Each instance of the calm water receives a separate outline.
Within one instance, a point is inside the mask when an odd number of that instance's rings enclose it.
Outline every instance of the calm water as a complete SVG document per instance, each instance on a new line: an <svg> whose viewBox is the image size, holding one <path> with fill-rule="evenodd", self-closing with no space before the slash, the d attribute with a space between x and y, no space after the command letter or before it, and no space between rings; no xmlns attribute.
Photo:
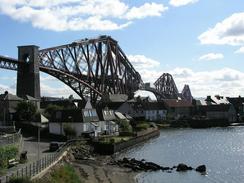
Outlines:
<svg viewBox="0 0 244 183"><path fill-rule="evenodd" d="M178 129L162 130L160 137L151 140L121 154L121 157L129 157L139 159L145 159L154 162L163 166L169 166L171 167L180 163L185 163L190 166L195 167L202 164L205 164L207 168L207 175L205 176L193 171L189 171L185 173L179 173L174 171L171 173L167 173L159 171L155 172L143 173L139 175L139 182L144 183L223 183L244 183L244 127L230 127L228 128L195 129Z"/></svg>

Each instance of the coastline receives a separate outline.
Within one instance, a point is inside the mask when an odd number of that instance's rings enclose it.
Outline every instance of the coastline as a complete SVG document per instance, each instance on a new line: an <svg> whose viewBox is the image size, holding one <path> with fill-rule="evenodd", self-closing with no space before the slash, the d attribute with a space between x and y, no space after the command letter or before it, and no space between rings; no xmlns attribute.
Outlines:
<svg viewBox="0 0 244 183"><path fill-rule="evenodd" d="M104 162L103 160L76 160L70 164L72 164L72 165L77 171L79 175L82 182L85 183L103 183L101 182L108 183L135 183L137 182L136 177L138 173L133 172L128 168L119 167L118 165L113 165L105 163Z"/></svg>

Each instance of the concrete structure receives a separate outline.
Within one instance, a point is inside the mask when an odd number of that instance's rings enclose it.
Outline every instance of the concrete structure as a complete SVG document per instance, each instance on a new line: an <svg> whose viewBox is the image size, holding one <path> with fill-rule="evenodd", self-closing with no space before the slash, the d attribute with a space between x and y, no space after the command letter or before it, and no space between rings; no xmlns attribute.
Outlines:
<svg viewBox="0 0 244 183"><path fill-rule="evenodd" d="M40 99L40 86L39 65L39 61L38 56L39 54L38 47L34 45L29 45L31 46L19 46L18 49L18 58L19 62L24 63L18 65L17 80L17 96L22 97L28 95L37 99Z"/></svg>

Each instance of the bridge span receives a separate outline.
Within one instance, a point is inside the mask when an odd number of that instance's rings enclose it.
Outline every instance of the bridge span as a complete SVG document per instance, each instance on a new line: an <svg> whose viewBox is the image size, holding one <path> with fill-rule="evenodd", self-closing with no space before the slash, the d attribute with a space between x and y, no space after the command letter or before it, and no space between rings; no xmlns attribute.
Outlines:
<svg viewBox="0 0 244 183"><path fill-rule="evenodd" d="M134 92L141 89L153 92L156 96L157 100L161 100L167 98L176 98L181 97L171 75L165 72L154 84L154 88L148 87L147 84L144 84L139 73L137 72L129 61L126 55L119 46L118 42L109 36L101 36L93 39L83 39L75 41L69 44L43 49L39 50L39 47L34 45L24 46L18 46L18 59L0 56L0 68L18 71L17 72L17 95L21 97L25 95L29 95L36 98L40 98L40 80L39 71L46 73L55 77L67 85L83 99L90 98L92 103L95 103L104 96L108 94L127 94L131 99L134 95ZM189 99L189 87L185 89L184 96L188 96Z"/></svg>

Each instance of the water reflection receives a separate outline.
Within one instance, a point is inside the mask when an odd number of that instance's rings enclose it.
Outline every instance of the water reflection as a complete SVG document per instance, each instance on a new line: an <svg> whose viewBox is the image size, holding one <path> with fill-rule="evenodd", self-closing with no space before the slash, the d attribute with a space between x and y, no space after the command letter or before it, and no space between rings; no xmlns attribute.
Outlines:
<svg viewBox="0 0 244 183"><path fill-rule="evenodd" d="M243 182L244 178L244 127L229 127L227 128L194 129L176 129L162 130L160 137L151 140L146 143L137 146L121 154L119 158L128 157L139 159L145 159L148 161L152 161L163 166L170 166L177 165L179 163L185 163L193 167L196 167L201 164L206 164L208 174L204 176L194 171L183 173L174 172L172 173L154 172L144 173L139 176L139 182L146 183L160 183L164 182L177 183L204 183L208 182L225 183L238 183Z"/></svg>

